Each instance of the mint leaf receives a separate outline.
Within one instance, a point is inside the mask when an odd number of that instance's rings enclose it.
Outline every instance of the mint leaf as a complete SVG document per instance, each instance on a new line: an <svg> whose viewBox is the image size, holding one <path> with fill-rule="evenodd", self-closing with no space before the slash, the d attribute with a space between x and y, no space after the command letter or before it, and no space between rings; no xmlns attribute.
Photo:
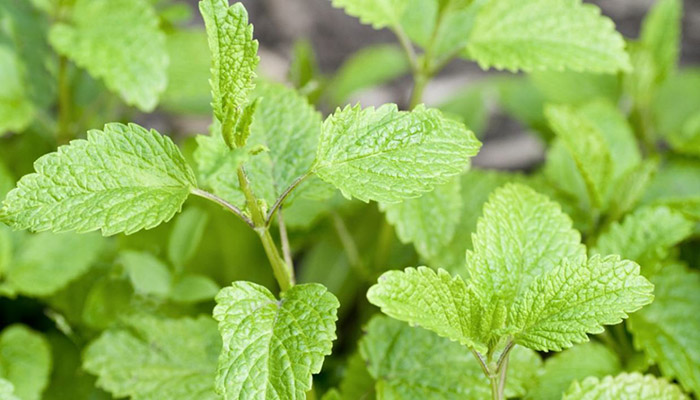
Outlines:
<svg viewBox="0 0 700 400"><path fill-rule="evenodd" d="M366 333L358 345L370 373L376 380L376 390L378 398L391 399L467 399L480 400L490 396L489 383L474 357L460 345L418 327L411 327L407 324L380 315L371 319L365 329ZM542 359L534 352L517 346L511 353L505 392L508 397L519 397L524 395L527 386L534 378Z"/></svg>
<svg viewBox="0 0 700 400"><path fill-rule="evenodd" d="M396 232L400 240L405 243L412 242L421 256L425 259L430 259L436 256L441 250L444 244L450 241L455 233L462 207L460 177L458 176L445 184L437 187L431 192L426 193L418 198L404 200L402 203L388 204L381 203L380 208L385 212L387 220L396 228Z"/></svg>
<svg viewBox="0 0 700 400"><path fill-rule="evenodd" d="M244 106L247 101L247 95L254 86L255 71L259 61L257 54L258 42L253 39L253 26L248 24L248 13L240 2L229 7L228 0L203 0L199 2L201 12L205 22L210 50L212 54L211 82L214 113L218 120L223 123L232 118L238 110Z"/></svg>
<svg viewBox="0 0 700 400"><path fill-rule="evenodd" d="M493 0L486 4L479 13L468 44L469 56L474 59L485 69L493 66L500 69L532 71L546 69L558 70L567 69L581 71L614 73L620 70L627 70L631 68L629 58L624 50L625 43L623 37L615 31L614 23L609 19L600 15L600 10L595 5L581 4L581 0L537 0L524 2L517 0Z"/></svg>
<svg viewBox="0 0 700 400"><path fill-rule="evenodd" d="M76 140L37 160L34 166L37 172L23 177L5 199L0 215L3 221L18 229L85 232L100 229L105 236L123 232L129 234L139 230L152 228L169 219L177 212L196 183L193 173L178 149L169 138L134 124L125 125L114 123L105 125L104 131L89 130L87 140Z"/></svg>
<svg viewBox="0 0 700 400"><path fill-rule="evenodd" d="M208 317L173 319L163 319L145 315L126 319L127 326L123 328L111 329L104 332L85 349L83 368L98 377L97 385L109 391L116 397L129 397L135 400L152 400L165 398L175 400L206 400L221 399L214 391L215 366L221 343L214 322Z"/></svg>
<svg viewBox="0 0 700 400"><path fill-rule="evenodd" d="M344 8L346 13L352 16L359 18L362 23L371 25L376 29L380 29L388 26L393 27L398 25L399 21L409 2L408 0L332 0L333 7Z"/></svg>
<svg viewBox="0 0 700 400"><path fill-rule="evenodd" d="M601 344L594 342L589 342L578 345L552 356L545 361L543 370L537 380L537 384L527 395L526 399L549 400L560 400L563 394L573 381L580 380L590 376L601 378L607 375L614 375L621 372L620 361L614 352Z"/></svg>
<svg viewBox="0 0 700 400"><path fill-rule="evenodd" d="M380 277L378 282L368 290L367 297L371 303L381 308L382 312L396 319L431 330L441 336L484 352L491 337L491 328L500 324L505 317L503 309L496 310L493 314L486 314L482 305L483 301L474 290L459 276L452 277L449 273L441 269L436 272L426 267L408 268L403 271L388 271Z"/></svg>
<svg viewBox="0 0 700 400"><path fill-rule="evenodd" d="M643 22L640 37L640 42L651 52L657 81L661 82L675 71L678 61L680 49L681 21L683 10L682 2L678 0L664 0L655 3Z"/></svg>
<svg viewBox="0 0 700 400"><path fill-rule="evenodd" d="M407 57L401 49L394 45L376 45L363 48L354 54L343 64L330 82L328 88L333 104L344 104L355 93L361 90L382 84L402 76L410 71L410 67Z"/></svg>
<svg viewBox="0 0 700 400"><path fill-rule="evenodd" d="M298 284L282 294L282 298L278 301L265 287L249 282L236 282L224 289L216 296L217 305L212 313L218 322L224 345L220 358L216 382L217 391L229 399L266 399L270 398L305 399L307 391L311 389L312 375L320 371L324 357L330 353L335 334L336 311L339 306L337 299L320 284Z"/></svg>
<svg viewBox="0 0 700 400"><path fill-rule="evenodd" d="M43 336L22 325L11 325L3 330L0 336L0 377L14 386L14 395L18 398L24 400L40 400L43 392L48 384L51 367L51 356L49 346Z"/></svg>
<svg viewBox="0 0 700 400"><path fill-rule="evenodd" d="M527 75L536 88L545 98L547 102L568 104L573 105L580 105L588 103L593 99L603 98L614 103L619 99L621 90L620 80L617 75L585 72L577 72L568 70L562 71L556 71L549 70L545 71L535 71Z"/></svg>
<svg viewBox="0 0 700 400"><path fill-rule="evenodd" d="M32 296L47 296L63 288L87 271L97 259L105 244L104 239L96 234L85 235L40 233L36 235L29 236L18 248L15 256L6 273L6 281L13 289L22 294Z"/></svg>
<svg viewBox="0 0 700 400"><path fill-rule="evenodd" d="M519 184L507 184L493 192L483 209L483 213L477 224L476 232L473 237L473 250L467 251L467 267L475 285L486 295L496 294L500 299L509 302L528 290L529 285L543 274L562 264L564 260L581 260L585 255L585 248L580 242L580 234L572 228L572 223L569 217L563 213L557 204L526 186Z"/></svg>
<svg viewBox="0 0 700 400"><path fill-rule="evenodd" d="M480 147L480 142L460 123L443 117L439 111L420 106L410 112L398 111L396 105L386 105L377 109L371 108L362 109L358 106L339 109L324 122L313 170L321 179L338 187L347 198L354 197L366 202L370 200L391 203L418 196L447 181L464 170Z"/></svg>
<svg viewBox="0 0 700 400"><path fill-rule="evenodd" d="M584 179L591 200L595 206L600 207L606 196L612 173L613 163L608 146L600 130L589 120L576 113L573 109L567 106L548 106L545 110L546 117L555 133L560 139L573 158Z"/></svg>
<svg viewBox="0 0 700 400"><path fill-rule="evenodd" d="M150 253L127 250L120 254L118 260L125 270L136 293L143 295L151 295L161 297L165 297L170 292L172 285L172 276L167 266L163 264L160 260Z"/></svg>
<svg viewBox="0 0 700 400"><path fill-rule="evenodd" d="M588 341L586 333L600 333L604 330L602 326L619 323L630 313L636 311L653 300L653 285L639 274L639 266L633 262L621 259L617 256L600 257L594 255L586 262L565 260L562 265L547 272L536 279L516 300L509 312L508 319L509 330L513 333L515 343L540 351L559 350L569 347L574 343Z"/></svg>
<svg viewBox="0 0 700 400"><path fill-rule="evenodd" d="M204 210L194 207L189 207L176 219L168 241L168 258L173 265L179 270L183 269L185 264L193 257L202 239L208 220L208 215Z"/></svg>
<svg viewBox="0 0 700 400"><path fill-rule="evenodd" d="M667 258L671 249L693 233L694 224L678 212L673 211L665 206L641 208L625 217L622 223L616 222L600 235L595 247L591 251L595 254L618 254L625 258L635 261L640 264L647 275L654 271L656 264Z"/></svg>
<svg viewBox="0 0 700 400"><path fill-rule="evenodd" d="M72 10L70 24L61 23L53 26L50 32L50 42L57 51L88 71L93 76L103 79L106 86L111 90L119 94L128 104L133 105L144 111L152 111L157 104L159 95L166 89L168 57L165 41L165 36L158 26L158 19L155 11L148 1L142 0L77 0Z"/></svg>
<svg viewBox="0 0 700 400"><path fill-rule="evenodd" d="M176 279L170 292L169 297L172 301L180 303L195 303L214 299L220 288L212 279L204 275L192 274L186 274Z"/></svg>
<svg viewBox="0 0 700 400"><path fill-rule="evenodd" d="M207 115L211 113L211 93L209 85L211 62L211 55L209 50L206 32L201 28L193 28L189 29L179 29L167 35L167 47L170 60L168 67L168 85L162 96L160 105L169 112L187 114Z"/></svg>
<svg viewBox="0 0 700 400"><path fill-rule="evenodd" d="M339 388L334 392L338 395L338 400L355 400L359 399L368 400L373 400L376 398L375 393L375 383L374 379L369 373L366 362L358 351L348 358L346 362L346 367ZM326 395L322 398L326 400Z"/></svg>
<svg viewBox="0 0 700 400"><path fill-rule="evenodd" d="M618 220L623 215L636 207L644 195L655 173L657 172L659 164L657 160L653 159L646 159L637 168L633 168L629 170L615 181L610 190L610 203L608 212L610 220Z"/></svg>
<svg viewBox="0 0 700 400"><path fill-rule="evenodd" d="M630 318L628 326L633 335L635 347L644 351L648 358L659 366L664 376L677 379L685 389L700 395L700 330L700 317L697 312L697 306L700 302L700 274L681 265L673 264L664 268L662 273L651 278L656 287L654 303L636 313Z"/></svg>
<svg viewBox="0 0 700 400"><path fill-rule="evenodd" d="M608 376L601 380L595 377L586 378L582 383L576 382L567 390L562 400L605 399L628 400L655 400L659 399L670 400L683 400L688 398L681 391L678 387L661 378L654 377L653 375L642 375L638 373L624 373L614 377Z"/></svg>

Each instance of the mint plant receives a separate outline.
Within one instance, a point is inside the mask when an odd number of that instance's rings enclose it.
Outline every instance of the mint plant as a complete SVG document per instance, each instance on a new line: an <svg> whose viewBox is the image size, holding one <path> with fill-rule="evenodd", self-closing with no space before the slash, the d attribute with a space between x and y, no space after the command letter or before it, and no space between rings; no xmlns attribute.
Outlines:
<svg viewBox="0 0 700 400"><path fill-rule="evenodd" d="M0 5L0 240L0 399L324 399L687 399L700 394L698 228L700 219L699 78L697 67L678 68L683 8L680 0L660 0L649 10L637 39L624 38L596 6L576 0L332 0L327 3L373 27L394 32L397 43L369 46L350 56L335 73L320 68L313 45L303 39L293 46L286 84L269 79L260 58L265 57L243 4L221 0L198 1L204 26L188 23L194 9L172 0L11 0ZM474 158L488 139L493 110L529 129L544 145L544 160L516 171L483 169ZM509 73L492 75L427 105L423 94L455 58ZM355 101L357 94L395 80L409 74L412 90L394 103L366 106ZM173 121L205 119L210 132L197 135Z"/></svg>

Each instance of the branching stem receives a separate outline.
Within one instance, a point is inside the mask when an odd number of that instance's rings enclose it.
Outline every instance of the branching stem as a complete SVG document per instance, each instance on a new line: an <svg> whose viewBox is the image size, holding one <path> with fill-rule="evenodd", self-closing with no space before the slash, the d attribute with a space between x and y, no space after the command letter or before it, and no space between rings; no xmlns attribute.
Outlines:
<svg viewBox="0 0 700 400"><path fill-rule="evenodd" d="M269 226L274 216L276 211L281 207L284 201L294 189L295 189L305 180L313 173L311 171L307 171L305 174L299 177L282 193L273 206L269 211L265 219L265 226Z"/></svg>
<svg viewBox="0 0 700 400"><path fill-rule="evenodd" d="M196 188L191 191L192 195L193 194L212 201L217 203L221 205L236 215L242 220L250 227L254 229L255 226L252 220L239 209L239 208L223 199L209 192Z"/></svg>

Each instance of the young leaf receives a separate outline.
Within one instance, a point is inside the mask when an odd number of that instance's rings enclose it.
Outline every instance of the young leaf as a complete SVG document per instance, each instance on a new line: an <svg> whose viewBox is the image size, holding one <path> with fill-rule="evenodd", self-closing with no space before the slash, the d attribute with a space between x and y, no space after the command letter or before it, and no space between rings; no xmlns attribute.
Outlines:
<svg viewBox="0 0 700 400"><path fill-rule="evenodd" d="M391 27L398 26L400 19L409 3L409 0L332 0L333 7L344 8L346 13L352 16L359 18L363 24L370 24L376 29L380 29L388 26Z"/></svg>
<svg viewBox="0 0 700 400"><path fill-rule="evenodd" d="M589 120L583 117L567 106L548 106L544 111L553 130L562 141L575 161L578 168L584 178L591 201L598 207L602 205L606 195L612 172L613 163L608 146L600 130Z"/></svg>
<svg viewBox="0 0 700 400"><path fill-rule="evenodd" d="M123 266L132 284L136 293L144 295L151 295L161 297L165 297L170 292L172 285L172 276L167 266L150 253L127 250L121 253L119 257L119 261Z"/></svg>
<svg viewBox="0 0 700 400"><path fill-rule="evenodd" d="M14 395L18 398L24 400L41 400L42 393L48 384L51 367L51 356L49 346L43 336L22 325L11 325L3 330L0 336L0 377L12 384L14 388Z"/></svg>
<svg viewBox="0 0 700 400"><path fill-rule="evenodd" d="M96 77L103 79L107 87L121 96L128 104L133 105L144 111L152 111L157 104L159 95L166 89L168 57L164 35L159 28L156 12L147 0L77 0L73 8L70 24L61 23L53 26L50 33L50 42L59 53L69 58Z"/></svg>
<svg viewBox="0 0 700 400"><path fill-rule="evenodd" d="M217 332L215 323L208 317L173 319L160 319L156 317L144 316L127 318L127 327L108 330L85 348L83 368L98 377L97 385L109 391L116 397L129 397L134 400L152 400L161 399L184 400L210 400L221 399L214 391L215 366L221 345L221 340Z"/></svg>
<svg viewBox="0 0 700 400"><path fill-rule="evenodd" d="M595 254L618 254L627 259L633 260L640 264L647 275L653 272L657 263L664 260L669 256L669 252L672 248L685 239L692 233L694 224L680 213L663 206L641 208L626 217L622 223L617 222L612 224L609 229L601 234L595 246L591 252Z"/></svg>
<svg viewBox="0 0 700 400"><path fill-rule="evenodd" d="M33 296L46 296L56 292L87 271L96 260L100 253L105 243L103 238L96 234L85 235L40 233L29 237L18 247L16 255L7 272L7 282L13 289L22 294Z"/></svg>
<svg viewBox="0 0 700 400"><path fill-rule="evenodd" d="M312 375L320 371L324 357L330 353L335 334L336 313L339 304L336 298L320 284L298 284L282 294L282 298L278 301L265 287L249 282L236 282L230 287L224 288L216 297L217 305L212 313L218 322L224 345L220 358L216 381L217 391L227 399L244 399L261 400L279 398L294 400L306 399L306 391L311 389Z"/></svg>
<svg viewBox="0 0 700 400"><path fill-rule="evenodd" d="M473 251L467 251L467 267L475 285L487 295L494 294L509 303L518 295L524 292L530 283L543 274L560 265L566 259L579 260L585 257L585 248L580 242L580 234L572 228L572 223L569 217L563 213L557 204L526 186L519 184L507 184L493 192L484 207L482 216L477 224L476 232L473 236Z"/></svg>
<svg viewBox="0 0 700 400"><path fill-rule="evenodd" d="M664 376L677 379L685 389L700 395L700 316L697 311L700 300L700 273L686 268L680 265L671 265L664 268L662 273L653 277L652 281L655 285L655 301L649 306L644 308L630 318L628 326L633 335L635 347L644 351L650 360L658 364Z"/></svg>
<svg viewBox="0 0 700 400"><path fill-rule="evenodd" d="M538 377L536 386L527 394L526 398L534 400L560 400L563 394L574 380L582 380L587 377L592 376L601 378L607 375L614 375L621 372L620 361L614 352L601 344L594 342L590 342L577 345L545 360L543 372Z"/></svg>
<svg viewBox="0 0 700 400"><path fill-rule="evenodd" d="M609 19L600 15L600 11L595 5L581 4L581 0L535 0L531 1L509 0L492 0L483 7L479 13L468 44L469 56L477 61L482 68L494 67L501 69L530 71L547 69L556 70L570 69L580 71L613 73L631 68L629 58L624 49L625 43L623 37L615 30L614 23Z"/></svg>
<svg viewBox="0 0 700 400"><path fill-rule="evenodd" d="M499 327L505 317L503 308L487 315L482 305L483 301L474 290L459 276L453 277L441 268L436 272L426 267L418 268L408 268L403 271L388 271L380 277L378 282L368 290L367 297L371 303L381 308L382 312L396 319L423 327L451 340L476 349L484 353L492 333L491 328L495 325Z"/></svg>
<svg viewBox="0 0 700 400"><path fill-rule="evenodd" d="M474 135L460 123L443 117L439 111L420 106L410 112L398 111L396 105L386 105L377 109L371 108L362 109L358 106L339 109L324 122L313 170L321 179L338 187L347 198L354 197L366 202L370 200L392 203L418 196L447 181L464 170L481 145Z"/></svg>
<svg viewBox="0 0 700 400"><path fill-rule="evenodd" d="M190 192L196 185L194 175L179 150L169 138L134 124L125 125L114 123L105 125L104 131L89 130L87 140L76 140L52 153L45 155L35 162L35 173L23 177L5 199L0 215L1 219L15 228L58 232L69 231L86 232L100 229L104 235L111 235L121 232L132 233L142 229L152 228L169 219L178 211Z"/></svg>
<svg viewBox="0 0 700 400"><path fill-rule="evenodd" d="M450 241L455 233L462 207L460 177L458 176L443 185L437 187L432 192L426 193L418 198L405 200L401 203L389 204L380 203L380 208L385 212L387 220L396 228L396 233L403 243L412 242L421 256L426 259L430 259L436 256L446 243Z"/></svg>
<svg viewBox="0 0 700 400"><path fill-rule="evenodd" d="M211 82L214 114L220 122L224 123L246 104L248 94L254 86L255 71L259 61L257 54L258 42L253 39L253 26L248 24L248 15L242 3L236 3L232 6L228 6L228 0L203 0L199 2L201 12L205 22L210 50L212 54Z"/></svg>
<svg viewBox="0 0 700 400"><path fill-rule="evenodd" d="M204 275L192 274L186 274L177 279L174 283L172 289L169 294L169 297L172 301L180 303L195 303L214 299L220 288L212 279Z"/></svg>
<svg viewBox="0 0 700 400"><path fill-rule="evenodd" d="M677 386L670 383L664 379L655 377L652 375L642 375L638 373L624 373L614 377L608 376L601 380L595 377L590 377L580 382L574 382L564 395L562 400L612 399L619 400L683 400L688 399Z"/></svg>
<svg viewBox="0 0 700 400"><path fill-rule="evenodd" d="M683 10L683 6L681 0L663 0L655 3L653 7L647 15L643 23L640 36L640 41L645 47L651 51L657 77L657 81L662 81L675 71L679 56L680 49L681 21Z"/></svg>
<svg viewBox="0 0 700 400"><path fill-rule="evenodd" d="M480 400L490 396L490 388L487 380L474 357L460 345L418 327L411 327L407 324L382 316L377 316L371 320L365 329L366 334L359 343L360 350L370 373L376 380L376 391L379 399L429 399L433 400L460 399ZM505 391L507 397L519 397L524 395L527 386L534 379L542 360L535 352L518 346L511 351Z"/></svg>
<svg viewBox="0 0 700 400"><path fill-rule="evenodd" d="M508 319L509 331L513 334L515 343L540 351L561 350L579 342L588 341L586 333L599 333L603 331L602 325L617 324L630 313L653 301L653 285L639 274L639 266L633 262L621 259L617 256L600 257L594 256L586 261L573 261L565 260L562 265L547 272L537 278L516 300L509 312Z"/></svg>

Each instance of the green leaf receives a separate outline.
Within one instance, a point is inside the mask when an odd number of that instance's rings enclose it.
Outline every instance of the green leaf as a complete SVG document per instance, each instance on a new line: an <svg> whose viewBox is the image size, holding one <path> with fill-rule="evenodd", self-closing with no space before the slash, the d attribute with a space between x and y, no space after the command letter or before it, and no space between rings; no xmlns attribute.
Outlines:
<svg viewBox="0 0 700 400"><path fill-rule="evenodd" d="M609 74L587 73L568 71L548 71L535 71L527 76L548 102L575 105L589 103L591 99L604 98L613 102L617 101L620 95L620 83L617 75Z"/></svg>
<svg viewBox="0 0 700 400"><path fill-rule="evenodd" d="M591 251L595 254L618 254L627 259L633 260L640 264L647 275L654 271L656 264L668 258L671 249L693 233L694 224L680 213L663 206L641 208L626 217L622 223L616 222L600 235L595 247Z"/></svg>
<svg viewBox="0 0 700 400"><path fill-rule="evenodd" d="M630 318L628 326L633 335L635 347L644 351L648 358L659 366L664 376L677 379L685 389L700 395L700 316L697 311L700 300L700 273L675 264L665 267L661 274L652 277L652 281L655 285L655 301Z"/></svg>
<svg viewBox="0 0 700 400"><path fill-rule="evenodd" d="M216 382L217 391L227 399L305 399L307 391L311 389L312 375L321 371L324 356L330 354L335 334L336 311L339 306L337 299L320 284L298 284L282 294L282 298L278 301L265 287L249 282L234 282L231 287L224 288L216 297L217 305L212 313L218 322L224 345L220 358Z"/></svg>
<svg viewBox="0 0 700 400"><path fill-rule="evenodd" d="M88 71L93 76L103 79L107 87L121 96L124 101L144 111L152 111L157 104L159 95L166 89L168 57L164 35L159 28L156 12L148 2L143 0L77 0L71 14L70 24L59 23L53 26L50 32L50 42L57 51Z"/></svg>
<svg viewBox="0 0 700 400"><path fill-rule="evenodd" d="M623 215L636 207L639 202L642 198L659 166L658 160L653 159L646 159L636 168L632 168L618 178L613 184L610 194L610 206L608 211L610 220L618 220Z"/></svg>
<svg viewBox="0 0 700 400"><path fill-rule="evenodd" d="M137 294L165 297L170 292L172 285L172 276L167 266L163 264L160 260L150 253L127 250L121 253L118 260L123 266Z"/></svg>
<svg viewBox="0 0 700 400"><path fill-rule="evenodd" d="M450 241L454 235L462 208L460 177L458 176L418 198L404 200L400 203L390 204L380 203L380 208L385 212L387 220L396 228L396 232L400 240L404 243L412 242L421 256L426 259L430 259L434 257L440 252L444 245Z"/></svg>
<svg viewBox="0 0 700 400"><path fill-rule="evenodd" d="M696 68L688 68L680 71L676 74L671 76L659 89L653 100L652 107L653 115L659 132L662 136L667 137L679 134L688 120L696 114L700 108L700 69Z"/></svg>
<svg viewBox="0 0 700 400"><path fill-rule="evenodd" d="M601 344L593 342L581 344L554 355L545 361L542 373L538 377L536 386L527 395L526 399L547 400L560 400L563 394L573 381L580 380L590 376L601 378L607 375L614 375L621 372L620 361L614 352Z"/></svg>
<svg viewBox="0 0 700 400"><path fill-rule="evenodd" d="M683 12L683 6L681 1L677 0L661 0L655 3L653 7L647 15L643 22L640 37L640 41L651 53L655 68L657 82L661 82L675 71L678 61L680 49L681 25L681 20Z"/></svg>
<svg viewBox="0 0 700 400"><path fill-rule="evenodd" d="M572 223L569 217L563 213L557 204L526 186L519 184L507 184L493 192L483 209L483 213L477 224L476 232L473 238L473 250L467 251L467 267L475 285L487 296L495 294L509 304L519 295L527 291L530 284L545 273L561 265L564 260L582 260L585 256L585 248L580 242L580 234L572 228Z"/></svg>
<svg viewBox="0 0 700 400"><path fill-rule="evenodd" d="M97 330L103 330L112 326L115 322L119 321L126 316L134 313L136 307L132 303L132 299L134 292L131 284L126 279L113 279L108 276L96 282L91 286L85 300L81 316L86 325Z"/></svg>
<svg viewBox="0 0 700 400"><path fill-rule="evenodd" d="M169 237L168 246L168 260L180 270L191 260L201 241L208 221L208 215L204 210L194 207L186 209L176 220Z"/></svg>
<svg viewBox="0 0 700 400"><path fill-rule="evenodd" d="M328 88L333 104L345 104L351 95L361 90L383 84L406 74L411 69L406 56L401 49L393 45L376 45L363 48L351 56L340 68L329 84Z"/></svg>
<svg viewBox="0 0 700 400"><path fill-rule="evenodd" d="M624 373L614 377L608 376L601 380L595 377L591 377L580 383L576 382L568 389L563 398L565 400L603 399L628 400L680 400L689 399L681 391L678 387L661 378L654 377L653 375L642 375L638 373Z"/></svg>
<svg viewBox="0 0 700 400"><path fill-rule="evenodd" d="M581 4L581 0L535 0L531 1L509 0L493 0L486 4L479 13L468 44L469 56L474 59L485 69L493 66L500 69L532 71L537 70L559 70L568 69L579 71L615 73L620 70L627 70L631 68L629 58L624 49L625 44L622 36L615 31L614 23L609 19L600 15L600 11L595 5Z"/></svg>
<svg viewBox="0 0 700 400"><path fill-rule="evenodd" d="M176 279L169 294L169 298L174 301L180 303L195 303L214 299L220 288L212 279L204 275L192 274L187 274Z"/></svg>
<svg viewBox="0 0 700 400"><path fill-rule="evenodd" d="M469 129L473 130L478 138L482 138L488 126L490 115L489 104L495 94L495 89L489 81L484 84L469 85L444 101L438 107L443 113L464 123Z"/></svg>
<svg viewBox="0 0 700 400"><path fill-rule="evenodd" d="M160 103L162 107L168 111L175 113L206 115L211 113L211 94L209 88L209 82L211 62L211 56L207 46L207 37L204 29L181 29L167 35L167 47L170 60L168 68L168 84Z"/></svg>
<svg viewBox="0 0 700 400"><path fill-rule="evenodd" d="M127 327L107 330L85 349L83 367L87 371L98 376L97 385L109 391L116 397L129 397L134 400L154 400L158 399L187 400L198 400L221 399L214 391L215 367L221 344L214 321L207 317L175 319L161 319L151 316L140 316L127 319Z"/></svg>
<svg viewBox="0 0 700 400"><path fill-rule="evenodd" d="M563 264L539 276L516 300L509 312L508 319L509 331L513 333L515 343L540 351L559 350L588 340L586 333L601 333L604 329L602 325L617 324L630 313L653 301L653 285L639 274L639 267L636 263L621 259L617 256L600 257L596 255L585 262L565 260Z"/></svg>
<svg viewBox="0 0 700 400"><path fill-rule="evenodd" d="M194 175L179 150L169 138L134 124L125 125L114 123L105 125L104 131L89 130L87 140L76 140L37 160L34 166L37 172L23 177L5 199L0 216L2 220L15 228L57 232L68 231L86 232L101 229L104 236L124 232L128 234L139 230L152 228L169 219L178 211L190 192L196 185Z"/></svg>
<svg viewBox="0 0 700 400"><path fill-rule="evenodd" d="M366 362L359 351L348 358L344 374L337 392L338 396L338 400L375 400L375 380L369 373Z"/></svg>
<svg viewBox="0 0 700 400"><path fill-rule="evenodd" d="M366 202L370 200L391 203L418 196L447 181L464 170L469 164L470 158L476 155L481 144L462 124L443 117L439 111L419 106L411 112L399 111L395 105L386 105L377 109L371 108L362 109L358 106L339 109L324 122L313 171L323 180L339 188L347 198L354 197Z"/></svg>
<svg viewBox="0 0 700 400"><path fill-rule="evenodd" d="M96 234L85 235L40 233L36 235L29 236L19 247L15 256L7 271L6 281L19 293L32 296L45 296L50 295L61 289L86 272L96 260L105 244L104 239Z"/></svg>
<svg viewBox="0 0 700 400"><path fill-rule="evenodd" d="M602 133L591 121L583 117L571 108L567 106L548 106L544 111L552 128L572 156L585 181L589 195L594 205L598 207L602 205L605 198L612 173L613 163L608 146Z"/></svg>
<svg viewBox="0 0 700 400"><path fill-rule="evenodd" d="M666 205L671 208L680 211L694 219L700 219L700 162L692 158L667 158L649 185L648 189L645 192L641 204Z"/></svg>
<svg viewBox="0 0 700 400"><path fill-rule="evenodd" d="M248 24L248 14L243 4L239 3L229 6L227 0L202 0L199 4L205 23L212 57L211 76L210 80L212 91L214 115L223 123L247 102L248 93L254 86L255 71L259 61L257 54L258 42L253 39L253 26Z"/></svg>
<svg viewBox="0 0 700 400"><path fill-rule="evenodd" d="M488 379L484 375L475 358L460 345L438 336L426 330L378 315L371 320L365 329L366 333L359 343L360 351L367 364L368 371L376 380L376 391L379 399L432 399L436 400L459 399L468 399L479 400L489 397L491 392ZM525 392L525 388L534 378L542 361L536 353L518 346L511 351L505 391L507 397L521 397Z"/></svg>
<svg viewBox="0 0 700 400"><path fill-rule="evenodd" d="M408 0L332 0L333 7L344 8L345 12L349 15L359 18L360 22L371 25L376 29L380 29L388 26L391 27L398 26L401 17L406 9L408 4Z"/></svg>
<svg viewBox="0 0 700 400"><path fill-rule="evenodd" d="M451 340L466 346L472 347L481 352L485 352L492 333L491 330L494 325L498 326L505 317L503 308L491 314L484 314L483 301L475 291L459 276L452 277L449 273L441 269L436 272L426 266L418 268L408 268L403 271L388 271L380 277L378 282L368 290L367 297L371 303L381 308L382 312L396 319L423 327Z"/></svg>
<svg viewBox="0 0 700 400"><path fill-rule="evenodd" d="M3 330L0 336L0 377L12 384L14 388L14 395L18 398L24 400L40 400L43 392L48 384L51 367L51 356L49 346L43 336L22 325L11 325Z"/></svg>

